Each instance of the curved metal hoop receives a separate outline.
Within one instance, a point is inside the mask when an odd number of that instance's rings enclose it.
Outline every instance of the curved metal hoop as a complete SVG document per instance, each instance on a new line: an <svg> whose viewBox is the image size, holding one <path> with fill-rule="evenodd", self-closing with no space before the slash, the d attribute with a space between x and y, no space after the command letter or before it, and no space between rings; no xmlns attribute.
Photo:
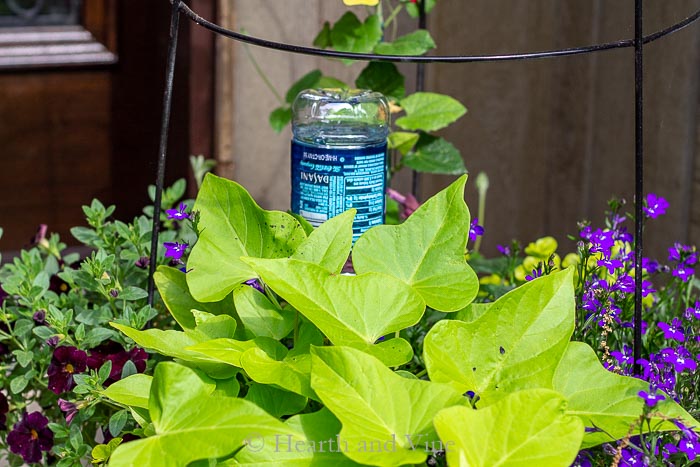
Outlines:
<svg viewBox="0 0 700 467"><path fill-rule="evenodd" d="M235 40L262 47L294 53L335 58L362 60L372 60L389 62L428 63L438 62L447 63L486 62L497 61L511 61L576 55L613 49L633 47L635 43L635 39L628 39L581 47L525 53L494 55L421 56L380 55L376 54L342 52L276 42L241 34L204 19L187 6L184 2L180 1L178 7L180 12L199 25L211 31ZM700 19L700 10L692 15L677 23L665 29L643 37L643 44L650 43L680 30Z"/></svg>

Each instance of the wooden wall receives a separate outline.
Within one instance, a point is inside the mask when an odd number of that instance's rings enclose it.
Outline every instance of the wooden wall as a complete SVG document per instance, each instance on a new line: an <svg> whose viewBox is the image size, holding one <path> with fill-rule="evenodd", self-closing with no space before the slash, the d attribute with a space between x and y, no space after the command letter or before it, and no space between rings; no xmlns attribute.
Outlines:
<svg viewBox="0 0 700 467"><path fill-rule="evenodd" d="M426 88L458 97L470 109L467 115L443 134L460 148L472 177L484 170L492 181L487 203L485 250L495 254L495 246L516 237L525 243L545 234L553 234L564 244L566 235L576 233L576 220L588 218L600 223L607 199L616 194L632 201L634 165L634 101L632 49L624 49L583 56L522 62L428 66ZM647 226L646 237L649 249L661 257L673 241L700 243L700 139L698 122L700 75L700 24L695 24L680 32L646 47L645 63L646 189L666 197L672 205L666 217ZM569 47L633 37L632 3L607 0L576 1L550 0L517 3L511 0L471 1L442 1L428 22L440 54L501 53ZM229 106L219 120L227 131L228 146L218 145L218 157L226 162L220 172L244 184L265 208L287 209L289 193L289 132L274 136L267 124L267 115L278 103L257 75L242 46L226 41L228 65L219 70L219 92L227 90L216 106ZM224 19L253 35L300 44L309 44L325 19L335 21L343 11L341 2L294 0L283 2L264 0L257 2L238 1ZM355 75L360 64L348 71L336 63L260 49L250 49L275 87L284 93L289 84L317 65L345 80ZM648 1L645 6L647 32L658 30L700 9L699 0L679 0L672 2ZM420 195L425 198L450 183L451 177L425 176ZM468 183L467 202L476 210L476 193L473 183Z"/></svg>

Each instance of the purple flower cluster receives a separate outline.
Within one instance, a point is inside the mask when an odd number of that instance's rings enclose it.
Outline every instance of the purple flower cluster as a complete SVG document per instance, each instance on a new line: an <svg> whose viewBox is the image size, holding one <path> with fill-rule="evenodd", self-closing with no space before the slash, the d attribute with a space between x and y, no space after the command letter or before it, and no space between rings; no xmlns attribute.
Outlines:
<svg viewBox="0 0 700 467"><path fill-rule="evenodd" d="M668 249L669 255L668 260L673 263L672 271L672 275L686 282L690 281L694 274L694 268L698 261L698 256L695 247L683 245L679 243L675 243L674 246Z"/></svg>

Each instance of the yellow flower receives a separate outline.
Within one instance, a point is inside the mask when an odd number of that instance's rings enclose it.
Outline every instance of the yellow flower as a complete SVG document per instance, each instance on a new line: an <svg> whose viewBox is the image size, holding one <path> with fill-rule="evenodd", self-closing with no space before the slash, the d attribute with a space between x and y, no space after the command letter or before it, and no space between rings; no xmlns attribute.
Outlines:
<svg viewBox="0 0 700 467"><path fill-rule="evenodd" d="M503 283L502 279L499 275L495 274L491 274L491 275L483 277L479 279L479 283L483 285L499 285Z"/></svg>
<svg viewBox="0 0 700 467"><path fill-rule="evenodd" d="M534 242L529 244L525 249L525 253L529 255L545 261L548 260L549 256L555 252L558 246L557 242L552 236L548 236L539 239Z"/></svg>
<svg viewBox="0 0 700 467"><path fill-rule="evenodd" d="M362 5L375 6L379 3L379 0L343 0L343 3L348 6Z"/></svg>

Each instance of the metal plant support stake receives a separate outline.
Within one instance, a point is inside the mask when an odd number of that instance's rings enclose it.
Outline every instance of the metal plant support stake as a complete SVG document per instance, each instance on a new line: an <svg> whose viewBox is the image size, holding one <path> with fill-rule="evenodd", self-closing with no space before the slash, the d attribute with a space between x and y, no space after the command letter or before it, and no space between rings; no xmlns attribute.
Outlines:
<svg viewBox="0 0 700 467"><path fill-rule="evenodd" d="M421 92L424 87L424 63L457 63L511 61L559 57L584 54L622 48L634 47L635 69L634 79L635 85L635 299L633 353L635 362L635 374L641 373L638 361L641 357L641 336L643 224L643 65L643 46L680 30L700 19L700 10L681 21L662 30L646 36L643 35L643 21L642 0L635 0L635 38L579 47L513 54L489 55L415 56L383 55L364 53L340 52L271 41L241 34L225 28L203 18L187 6L183 0L171 0L172 11L165 84L163 109L159 151L149 273L148 302L152 307L154 298L154 285L153 278L157 258L161 205L167 150L167 141L171 106L174 68L178 34L179 15L183 15L195 23L217 34L242 42L262 47L293 53L332 58L340 58L356 60L413 63L417 63L416 89ZM419 28L427 28L424 0L418 0ZM418 191L419 179L418 174L414 173L412 184L413 195Z"/></svg>

